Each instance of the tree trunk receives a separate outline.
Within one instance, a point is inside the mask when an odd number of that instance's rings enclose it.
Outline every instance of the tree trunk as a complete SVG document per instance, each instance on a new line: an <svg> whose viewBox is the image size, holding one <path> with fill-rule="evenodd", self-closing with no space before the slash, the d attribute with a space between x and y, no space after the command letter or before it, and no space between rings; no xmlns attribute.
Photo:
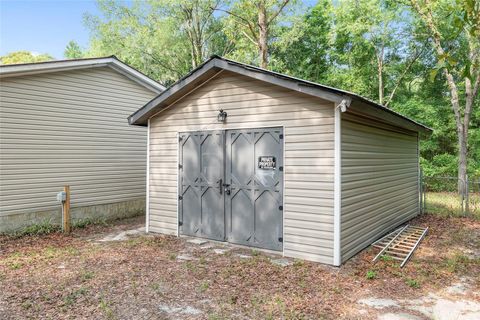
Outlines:
<svg viewBox="0 0 480 320"><path fill-rule="evenodd" d="M261 61L261 67L265 69L268 67L268 29L267 16L266 9L264 1L259 1L258 6L258 19L259 31L258 48Z"/></svg>
<svg viewBox="0 0 480 320"><path fill-rule="evenodd" d="M379 86L378 84L379 96L379 102L382 106L383 105L384 99L384 93L383 72L384 52L384 44L382 43L381 47L377 52L377 64L378 78Z"/></svg>
<svg viewBox="0 0 480 320"><path fill-rule="evenodd" d="M383 63L382 59L379 58L378 61L378 70L379 92L379 102L382 106L383 105L384 95L383 73Z"/></svg>
<svg viewBox="0 0 480 320"><path fill-rule="evenodd" d="M458 164L458 193L463 196L465 196L466 188L465 190L466 185L467 173L467 155L468 157L467 148L467 141L468 137L467 133L465 129L462 124L461 128L458 128L459 157Z"/></svg>

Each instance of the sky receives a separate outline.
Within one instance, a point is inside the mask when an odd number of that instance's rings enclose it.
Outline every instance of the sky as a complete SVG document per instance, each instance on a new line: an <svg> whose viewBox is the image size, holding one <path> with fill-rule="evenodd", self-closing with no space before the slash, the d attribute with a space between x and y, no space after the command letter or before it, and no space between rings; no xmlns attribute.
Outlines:
<svg viewBox="0 0 480 320"><path fill-rule="evenodd" d="M14 51L25 50L40 54L47 53L58 59L64 58L63 54L65 48L69 41L74 40L83 48L87 48L89 36L89 31L85 26L83 22L83 15L88 12L98 16L99 12L95 0L0 0L0 56ZM315 4L315 0L303 0L308 5Z"/></svg>
<svg viewBox="0 0 480 320"><path fill-rule="evenodd" d="M37 53L47 53L58 59L63 58L63 53L67 43L71 40L75 40L83 47L87 47L89 36L89 32L83 23L83 16L85 12L96 14L99 13L94 0L0 0L0 56L13 51L25 50Z"/></svg>

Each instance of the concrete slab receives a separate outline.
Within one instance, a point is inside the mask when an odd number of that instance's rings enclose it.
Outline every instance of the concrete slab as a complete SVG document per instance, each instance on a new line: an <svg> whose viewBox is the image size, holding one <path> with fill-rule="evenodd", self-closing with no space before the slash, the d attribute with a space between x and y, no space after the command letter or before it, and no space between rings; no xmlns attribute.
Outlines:
<svg viewBox="0 0 480 320"><path fill-rule="evenodd" d="M391 299L386 299L370 297L371 298L367 298L357 301L361 304L363 304L373 308L380 309L390 307L399 307L399 304L395 301Z"/></svg>
<svg viewBox="0 0 480 320"><path fill-rule="evenodd" d="M129 238L138 236L144 234L145 234L145 230L144 226L139 228L130 230L120 231L113 233L107 235L101 239L97 240L99 242L104 242L123 241L128 240Z"/></svg>
<svg viewBox="0 0 480 320"><path fill-rule="evenodd" d="M454 301L449 299L445 299L437 296L437 298L434 303L421 303L423 299L419 299L419 303L413 306L409 307L412 310L418 311L430 318L438 320L475 320L480 319L480 303L468 300L458 300Z"/></svg>
<svg viewBox="0 0 480 320"><path fill-rule="evenodd" d="M187 243L189 243L197 245L202 245L207 243L208 241L203 239L193 238L195 239L191 239L187 240Z"/></svg>
<svg viewBox="0 0 480 320"><path fill-rule="evenodd" d="M217 248L213 250L213 252L220 255L224 254L229 251L231 250L227 248L223 249L222 249Z"/></svg>
<svg viewBox="0 0 480 320"><path fill-rule="evenodd" d="M187 254L181 254L179 255L178 255L176 259L182 261L189 261L194 260L196 259L192 256Z"/></svg>
<svg viewBox="0 0 480 320"><path fill-rule="evenodd" d="M387 314L383 314L378 317L378 320L422 320L422 318L418 317L418 316L406 313L385 313Z"/></svg>
<svg viewBox="0 0 480 320"><path fill-rule="evenodd" d="M271 259L271 262L276 265L283 267L289 266L293 264L293 261L290 260L286 258L281 258L277 259Z"/></svg>
<svg viewBox="0 0 480 320"><path fill-rule="evenodd" d="M198 315L202 313L200 310L195 308L191 306L179 307L175 307L167 305L160 305L159 307L160 311L164 312L168 314L173 314L190 315Z"/></svg>

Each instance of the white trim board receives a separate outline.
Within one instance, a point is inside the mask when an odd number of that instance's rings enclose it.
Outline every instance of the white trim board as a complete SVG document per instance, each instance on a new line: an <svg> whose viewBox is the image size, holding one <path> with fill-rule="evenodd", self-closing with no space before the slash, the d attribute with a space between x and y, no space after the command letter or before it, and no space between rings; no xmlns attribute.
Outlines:
<svg viewBox="0 0 480 320"><path fill-rule="evenodd" d="M334 110L334 180L334 230L333 261L334 266L340 266L342 262L341 251L341 116L342 112L340 107L336 106Z"/></svg>
<svg viewBox="0 0 480 320"><path fill-rule="evenodd" d="M145 230L147 234L149 232L150 218L150 209L149 211L150 205L150 119L148 119L147 132L147 160L146 181L146 225Z"/></svg>

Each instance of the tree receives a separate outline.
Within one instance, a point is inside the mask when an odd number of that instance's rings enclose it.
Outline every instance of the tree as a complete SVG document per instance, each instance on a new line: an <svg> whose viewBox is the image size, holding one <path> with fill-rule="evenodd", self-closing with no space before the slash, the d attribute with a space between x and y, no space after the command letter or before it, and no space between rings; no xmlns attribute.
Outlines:
<svg viewBox="0 0 480 320"><path fill-rule="evenodd" d="M265 69L268 67L269 42L271 39L271 29L277 18L282 12L290 1L291 0L253 0L241 0L234 3L231 9L224 9L218 8L215 9L226 13L232 18L237 30L241 31L244 37L250 41L257 49L260 60L260 66Z"/></svg>
<svg viewBox="0 0 480 320"><path fill-rule="evenodd" d="M424 24L429 36L437 58L437 69L442 71L449 89L451 106L455 119L458 142L458 192L463 195L465 191L465 182L467 177L468 153L468 138L471 116L480 85L480 2L469 0L457 0L456 2L444 0L433 1L429 0L410 0L410 5ZM462 93L461 87L463 87L463 98Z"/></svg>
<svg viewBox="0 0 480 320"><path fill-rule="evenodd" d="M414 63L423 52L423 45L419 43L412 45L410 28L411 24L409 16L404 13L405 8L390 0L342 0L335 8L331 59L338 69L332 76L332 85L344 85L347 90L351 90L377 101L381 104L388 106L394 98L400 85Z"/></svg>
<svg viewBox="0 0 480 320"><path fill-rule="evenodd" d="M0 57L0 64L3 65L11 64L28 63L42 62L44 61L55 60L53 59L55 58L48 54L33 54L32 52L28 51L15 51L17 52L12 52Z"/></svg>
<svg viewBox="0 0 480 320"><path fill-rule="evenodd" d="M174 1L178 4L172 6L174 16L175 16L182 22L181 27L184 31L190 44L192 63L192 68L194 68L201 64L211 53L210 48L215 47L208 42L212 39L212 37L221 33L222 25L214 18L213 14L219 6L221 2L220 0L211 1L197 0L190 1L182 2Z"/></svg>
<svg viewBox="0 0 480 320"><path fill-rule="evenodd" d="M289 26L284 27L284 32L276 42L273 47L273 51L276 58L281 61L282 72L294 75L297 77L317 82L326 82L328 77L329 72L332 68L330 60L330 35L333 25L333 9L330 0L320 0L317 4L302 17L300 22L295 23L293 27Z"/></svg>
<svg viewBox="0 0 480 320"><path fill-rule="evenodd" d="M79 45L75 41L71 40L67 45L64 51L64 57L70 59L75 59L82 58L84 54L81 49Z"/></svg>
<svg viewBox="0 0 480 320"><path fill-rule="evenodd" d="M85 20L92 33L88 55L109 55L113 54L152 77L167 85L173 82L197 66L211 54L226 54L229 46L221 26L219 18L213 15L215 8L220 5L219 0L205 0L183 1L166 0L156 1L134 1L132 5L124 4L111 0L99 0L98 5L103 16L97 16L87 15Z"/></svg>

